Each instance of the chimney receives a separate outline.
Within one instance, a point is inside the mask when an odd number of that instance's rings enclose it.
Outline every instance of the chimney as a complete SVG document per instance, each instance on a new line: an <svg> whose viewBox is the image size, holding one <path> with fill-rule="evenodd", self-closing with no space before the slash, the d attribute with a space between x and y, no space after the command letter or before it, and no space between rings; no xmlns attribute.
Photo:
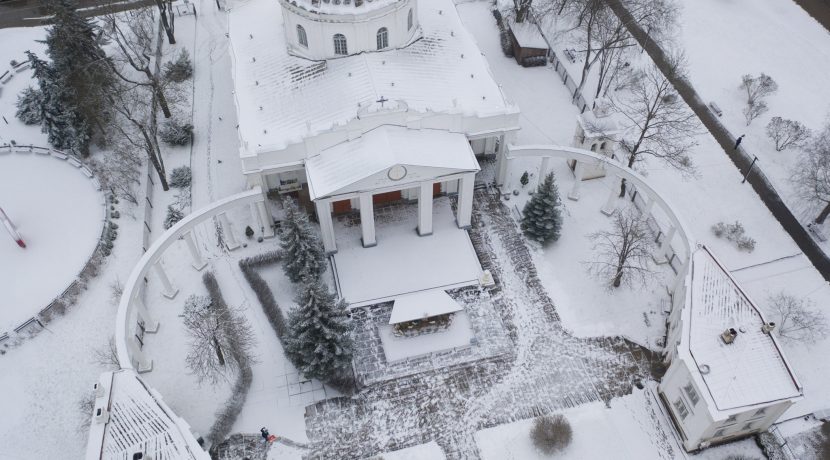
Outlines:
<svg viewBox="0 0 830 460"><path fill-rule="evenodd" d="M732 328L727 328L721 335L722 340L725 344L729 344L733 343L738 333L736 329Z"/></svg>
<svg viewBox="0 0 830 460"><path fill-rule="evenodd" d="M768 322L764 324L763 324L761 329L763 333L768 334L770 334L774 329L776 325L775 322Z"/></svg>
<svg viewBox="0 0 830 460"><path fill-rule="evenodd" d="M94 412L94 418L95 422L101 424L105 424L109 422L109 413L105 407L101 406L96 408Z"/></svg>

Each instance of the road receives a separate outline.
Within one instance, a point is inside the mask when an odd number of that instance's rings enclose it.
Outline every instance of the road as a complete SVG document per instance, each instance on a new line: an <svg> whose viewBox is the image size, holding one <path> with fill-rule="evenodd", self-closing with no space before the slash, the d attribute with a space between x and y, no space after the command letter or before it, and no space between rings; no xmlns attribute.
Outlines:
<svg viewBox="0 0 830 460"><path fill-rule="evenodd" d="M43 0L0 0L0 28L37 26L48 23L49 15ZM114 0L77 0L78 7L87 16L94 16L109 12L116 12L154 4L154 0L132 0L128 1Z"/></svg>

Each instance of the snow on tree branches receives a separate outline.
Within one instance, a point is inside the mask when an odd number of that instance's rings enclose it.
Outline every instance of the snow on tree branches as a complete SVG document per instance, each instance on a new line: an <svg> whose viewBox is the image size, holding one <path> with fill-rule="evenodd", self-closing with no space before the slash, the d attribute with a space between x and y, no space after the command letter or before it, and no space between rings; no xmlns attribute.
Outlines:
<svg viewBox="0 0 830 460"><path fill-rule="evenodd" d="M562 224L561 203L553 172L546 176L529 202L524 206L521 228L527 237L544 245L559 239Z"/></svg>
<svg viewBox="0 0 830 460"><path fill-rule="evenodd" d="M821 132L816 135L805 147L805 151L794 166L791 175L791 181L799 197L813 210L818 210L818 214L813 221L816 224L823 224L830 212L830 123L828 123Z"/></svg>
<svg viewBox="0 0 830 460"><path fill-rule="evenodd" d="M39 90L29 86L20 93L16 104L16 117L21 120L24 124L29 125L40 124L43 119L43 95Z"/></svg>
<svg viewBox="0 0 830 460"><path fill-rule="evenodd" d="M307 281L297 302L298 306L290 311L288 318L288 330L283 342L286 355L304 376L330 382L341 383L351 381L352 340L351 336L352 326L346 315L346 305L344 300L336 301L335 297L319 279L312 278Z"/></svg>
<svg viewBox="0 0 830 460"><path fill-rule="evenodd" d="M193 66L188 53L185 49L182 49L176 60L165 63L164 68L165 68L164 75L166 79L177 83L189 79L193 74Z"/></svg>
<svg viewBox="0 0 830 460"><path fill-rule="evenodd" d="M775 142L775 149L780 152L790 147L802 147L811 136L811 131L798 121L786 119L779 117L773 117L768 124L766 128L767 135Z"/></svg>
<svg viewBox="0 0 830 460"><path fill-rule="evenodd" d="M651 253L653 242L644 220L637 210L630 209L615 211L612 225L610 229L593 233L589 237L594 243L594 249L597 256L596 260L588 263L589 272L603 281L607 281L611 287L619 287L623 281L630 286L639 283L644 284L652 275L650 268Z"/></svg>
<svg viewBox="0 0 830 460"><path fill-rule="evenodd" d="M777 332L779 336L788 340L811 343L826 337L828 330L828 325L826 317L823 312L816 308L812 302L797 298L782 291L767 298L768 302L772 308L772 314L777 323Z"/></svg>
<svg viewBox="0 0 830 460"><path fill-rule="evenodd" d="M299 282L305 279L315 279L326 270L324 250L317 234L312 227L305 212L300 210L293 199L286 197L283 201L286 216L279 230L280 246L284 252L284 269L289 279L293 282Z"/></svg>
<svg viewBox="0 0 830 460"><path fill-rule="evenodd" d="M747 105L743 111L746 121L746 125L749 126L753 120L768 110L767 104L763 99L770 95L775 93L778 89L777 83L768 75L761 73L757 78L749 74L742 75L742 82L739 88L744 89L747 95Z"/></svg>

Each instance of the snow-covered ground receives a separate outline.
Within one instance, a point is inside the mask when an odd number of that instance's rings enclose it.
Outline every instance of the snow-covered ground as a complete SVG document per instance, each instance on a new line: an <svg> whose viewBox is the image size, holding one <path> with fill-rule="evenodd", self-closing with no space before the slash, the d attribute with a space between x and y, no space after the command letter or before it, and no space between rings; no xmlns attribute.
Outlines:
<svg viewBox="0 0 830 460"><path fill-rule="evenodd" d="M690 80L705 102L713 101L724 111L721 120L735 137L746 133L742 145L749 155L758 155L758 166L769 178L796 215L805 222L815 217L816 212L805 209L804 203L794 194L790 173L800 154L798 147L777 152L771 139L767 137L766 126L773 116L799 121L816 131L824 125L830 112L830 88L827 84L827 76L830 71L830 34L792 0L768 0L761 2L746 0L721 1L715 0L683 0L682 4L679 37L688 59ZM766 99L770 110L747 126L742 111L746 104L746 92L739 88L743 74L758 75L763 72L771 76L778 83L779 91ZM823 243L824 250L830 252L830 243Z"/></svg>
<svg viewBox="0 0 830 460"><path fill-rule="evenodd" d="M51 156L32 153L0 153L0 206L14 223L27 245L23 250L6 233L5 228L0 229L0 322L0 333L8 331L39 312L73 282L94 251L105 222L104 194L96 190L95 183L76 167L65 160Z"/></svg>
<svg viewBox="0 0 830 460"><path fill-rule="evenodd" d="M32 72L29 68L18 73L11 69L10 61L15 60L19 63L27 59L25 51L30 50L36 54L42 59L46 59L45 44L36 41L45 39L45 27L28 27L26 28L16 28L0 29L0 57L0 75L9 70L12 79L0 85L0 137L0 145L9 143L13 140L19 145L35 145L46 146L46 135L41 132L40 125L25 125L15 117L18 93L30 85L37 86L31 79Z"/></svg>

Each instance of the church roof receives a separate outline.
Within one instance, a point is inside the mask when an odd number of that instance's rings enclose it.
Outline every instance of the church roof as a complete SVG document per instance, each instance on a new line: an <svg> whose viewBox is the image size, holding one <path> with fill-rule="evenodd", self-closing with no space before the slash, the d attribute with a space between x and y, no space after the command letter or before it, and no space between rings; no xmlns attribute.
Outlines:
<svg viewBox="0 0 830 460"><path fill-rule="evenodd" d="M243 142L243 152L257 153L281 149L356 118L359 110L375 105L380 98L404 102L409 112L459 113L485 117L516 112L492 77L486 62L474 41L465 29L452 2L448 0L419 0L419 17L424 36L404 49L365 53L326 61L313 61L289 55L286 47L281 8L276 0L252 0L231 10L229 24L235 93L240 135Z"/></svg>
<svg viewBox="0 0 830 460"><path fill-rule="evenodd" d="M381 126L355 139L337 144L306 160L306 172L308 179L310 196L312 200L341 194L380 189L389 186L401 187L407 184L457 173L479 171L479 166L465 135L441 130L425 129L416 130L395 126ZM402 177L391 175L387 172L393 167L399 167Z"/></svg>

